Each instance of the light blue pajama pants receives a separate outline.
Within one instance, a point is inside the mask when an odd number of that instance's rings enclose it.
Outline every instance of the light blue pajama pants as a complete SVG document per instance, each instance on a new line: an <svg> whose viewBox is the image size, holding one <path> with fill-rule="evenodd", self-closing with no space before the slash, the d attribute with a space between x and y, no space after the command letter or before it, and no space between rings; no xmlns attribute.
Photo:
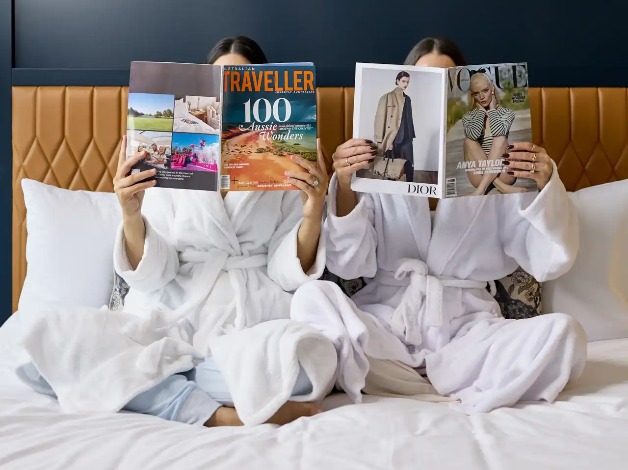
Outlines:
<svg viewBox="0 0 628 470"><path fill-rule="evenodd" d="M222 405L233 406L232 398L222 374L216 363L209 357L205 362L201 363L195 368L185 373L172 375L152 388L140 394L130 401L123 409L129 411L156 416L168 420L191 424L203 425L215 412ZM20 367L17 371L18 377L36 392L56 397L54 391L32 363ZM304 395L312 392L312 384L301 367L292 396Z"/></svg>

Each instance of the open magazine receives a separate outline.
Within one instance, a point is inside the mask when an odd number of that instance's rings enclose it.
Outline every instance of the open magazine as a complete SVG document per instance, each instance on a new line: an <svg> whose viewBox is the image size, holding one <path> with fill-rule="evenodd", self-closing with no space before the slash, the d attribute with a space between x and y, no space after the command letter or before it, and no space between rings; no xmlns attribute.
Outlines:
<svg viewBox="0 0 628 470"><path fill-rule="evenodd" d="M298 165L290 160L290 156L297 155L316 162L316 96L315 69L312 63L247 65L229 66L156 62L131 62L127 124L127 158L144 149L149 156L133 167L133 173L157 167L157 187L216 191L220 189L252 191L259 190L297 190L286 180L285 171L300 169Z"/></svg>
<svg viewBox="0 0 628 470"><path fill-rule="evenodd" d="M352 189L363 192L376 192L442 198L476 195L512 193L537 190L535 181L508 175L503 164L502 155L507 152L507 146L515 142L530 142L532 137L528 90L528 69L526 63L505 63L445 68L357 63L356 70L353 134L355 138L370 139L378 145L378 151L369 168L358 171L352 181Z"/></svg>

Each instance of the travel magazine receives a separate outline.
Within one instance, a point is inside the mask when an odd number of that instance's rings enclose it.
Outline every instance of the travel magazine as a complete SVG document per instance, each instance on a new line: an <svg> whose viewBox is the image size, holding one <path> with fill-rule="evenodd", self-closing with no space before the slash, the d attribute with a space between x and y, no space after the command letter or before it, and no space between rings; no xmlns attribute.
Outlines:
<svg viewBox="0 0 628 470"><path fill-rule="evenodd" d="M284 172L301 168L289 158L294 154L316 162L316 95L315 68L311 63L222 66L216 65L155 62L131 62L127 124L127 159L143 149L148 156L134 167L133 172L157 168L156 187L217 191L297 190L287 180Z"/></svg>

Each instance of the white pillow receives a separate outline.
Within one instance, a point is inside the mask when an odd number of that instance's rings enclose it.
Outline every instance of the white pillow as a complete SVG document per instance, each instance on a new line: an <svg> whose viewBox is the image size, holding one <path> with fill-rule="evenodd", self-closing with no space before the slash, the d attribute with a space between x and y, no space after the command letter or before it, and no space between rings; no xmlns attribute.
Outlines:
<svg viewBox="0 0 628 470"><path fill-rule="evenodd" d="M570 271L558 279L543 283L542 297L544 312L560 312L572 315L583 325L590 341L621 338L628 338L628 180L615 182L586 188L569 194L578 211L580 230L580 249L574 265Z"/></svg>
<svg viewBox="0 0 628 470"><path fill-rule="evenodd" d="M28 236L26 247L27 273L17 309L24 310L53 305L100 307L108 304L113 282L113 248L116 231L121 220L121 211L115 194L84 191L73 191L59 188L24 178L22 184L26 209L26 224Z"/></svg>

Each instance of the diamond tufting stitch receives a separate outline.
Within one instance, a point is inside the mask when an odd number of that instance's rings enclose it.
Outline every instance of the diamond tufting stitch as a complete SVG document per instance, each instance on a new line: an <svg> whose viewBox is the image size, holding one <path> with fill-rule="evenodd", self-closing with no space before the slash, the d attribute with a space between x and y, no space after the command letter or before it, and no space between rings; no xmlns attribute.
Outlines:
<svg viewBox="0 0 628 470"><path fill-rule="evenodd" d="M25 177L72 190L113 191L112 179L116 169L119 144L126 127L127 87L14 87L12 112L13 170L13 307L15 311L26 271L25 249L26 241L25 210L20 181ZM592 185L628 178L628 88L532 88L530 92L534 141L548 150L557 163L560 174L568 190L575 190ZM353 88L319 88L317 97L320 138L325 155L329 160L338 144L352 137Z"/></svg>

